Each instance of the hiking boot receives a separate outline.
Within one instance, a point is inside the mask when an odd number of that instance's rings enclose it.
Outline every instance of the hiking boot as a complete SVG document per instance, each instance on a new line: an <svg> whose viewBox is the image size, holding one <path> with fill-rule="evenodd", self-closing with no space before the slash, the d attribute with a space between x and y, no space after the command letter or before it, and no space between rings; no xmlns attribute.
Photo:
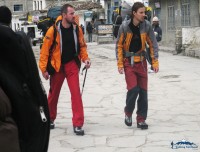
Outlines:
<svg viewBox="0 0 200 152"><path fill-rule="evenodd" d="M55 125L53 121L50 121L50 129L54 129L55 127Z"/></svg>
<svg viewBox="0 0 200 152"><path fill-rule="evenodd" d="M137 128L141 128L143 130L144 129L148 129L148 123L147 125L145 121L143 122L137 123Z"/></svg>
<svg viewBox="0 0 200 152"><path fill-rule="evenodd" d="M83 131L82 127L74 127L74 133L77 135L82 135L83 137L84 133L84 129Z"/></svg>
<svg viewBox="0 0 200 152"><path fill-rule="evenodd" d="M132 116L127 116L125 113L125 124L128 126L132 126Z"/></svg>

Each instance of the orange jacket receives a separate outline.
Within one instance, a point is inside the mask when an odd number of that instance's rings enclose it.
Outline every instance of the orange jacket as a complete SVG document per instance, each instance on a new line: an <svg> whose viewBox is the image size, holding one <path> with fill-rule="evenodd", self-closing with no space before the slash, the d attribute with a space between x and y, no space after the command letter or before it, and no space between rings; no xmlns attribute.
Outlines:
<svg viewBox="0 0 200 152"><path fill-rule="evenodd" d="M46 71L47 61L48 63L49 50L52 44L53 40L54 29L52 25L48 30L44 38L42 47L40 52L39 67L42 72L44 72ZM55 69L57 73L60 69L61 65L62 43L63 43L62 39L60 26L62 18L62 16L59 16L57 19L55 24L56 24L57 33L56 40L57 44L53 52L51 62L52 65ZM82 31L80 27L74 24L73 25L74 32L78 27L78 37L76 41L75 39L75 43L78 54L78 58L84 62L85 60L89 60L87 50L87 45L86 45ZM76 34L75 38L77 36Z"/></svg>
<svg viewBox="0 0 200 152"><path fill-rule="evenodd" d="M141 53L142 51L146 50L146 42L149 46L150 52L150 55L152 59L152 65L154 68L159 67L158 54L158 45L153 31L151 26L149 22L145 20L144 22L140 23L140 32L142 45L141 48L137 53ZM124 52L128 51L129 53L130 44L131 46L131 41L133 34L130 28L129 27L131 20L127 20L129 21L124 21L121 25L119 29L116 45L116 50L117 62L118 68L123 68L124 66ZM133 56L134 62L139 62L141 61L141 57L139 56ZM143 56L142 59L143 61Z"/></svg>

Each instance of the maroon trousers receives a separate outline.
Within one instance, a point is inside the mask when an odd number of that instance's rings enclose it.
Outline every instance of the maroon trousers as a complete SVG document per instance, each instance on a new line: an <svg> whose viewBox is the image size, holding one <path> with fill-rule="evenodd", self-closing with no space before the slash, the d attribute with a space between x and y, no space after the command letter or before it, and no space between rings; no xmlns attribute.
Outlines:
<svg viewBox="0 0 200 152"><path fill-rule="evenodd" d="M134 66L131 66L130 61L129 63L128 59L125 59L124 64L125 77L127 86L127 91L128 89L126 101L125 112L127 115L131 116L134 110L135 106L135 102L137 101L137 122L142 122L146 120L148 107L147 90L148 77L147 74L147 64L146 60L144 60L141 62L134 63Z"/></svg>
<svg viewBox="0 0 200 152"><path fill-rule="evenodd" d="M50 120L53 121L56 119L57 111L57 105L60 92L64 79L66 78L69 88L71 95L71 101L73 117L72 120L73 126L77 126L82 127L84 122L84 116L82 100L80 92L79 81L79 70L77 65L75 61L73 60L61 66L60 71L55 73L55 74L50 77L50 88L48 98L48 102L50 114Z"/></svg>

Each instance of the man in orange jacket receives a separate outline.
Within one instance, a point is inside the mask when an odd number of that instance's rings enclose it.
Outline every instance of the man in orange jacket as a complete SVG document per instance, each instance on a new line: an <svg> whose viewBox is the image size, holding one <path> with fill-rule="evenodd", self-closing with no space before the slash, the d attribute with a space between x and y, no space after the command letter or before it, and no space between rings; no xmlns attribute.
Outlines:
<svg viewBox="0 0 200 152"><path fill-rule="evenodd" d="M67 79L68 85L71 93L71 97L73 117L72 119L74 131L75 135L84 135L84 131L82 128L84 121L84 116L82 100L80 91L79 82L79 77L80 61L84 62L87 69L90 67L91 63L88 57L87 48L81 28L75 24L75 12L74 7L68 4L64 4L61 9L61 16L58 17L55 24L56 28L56 42L57 42L52 54L51 63L56 72L50 76L50 88L48 98L49 109L50 113L51 125L52 130L55 126L54 121L56 119L58 98L59 96L61 87L65 78ZM44 78L47 80L49 79L49 74L46 69L47 69L47 64L49 55L49 51L51 46L53 42L54 34L54 27L52 26L47 32L45 36L43 45L41 49L40 55L39 66L42 72Z"/></svg>

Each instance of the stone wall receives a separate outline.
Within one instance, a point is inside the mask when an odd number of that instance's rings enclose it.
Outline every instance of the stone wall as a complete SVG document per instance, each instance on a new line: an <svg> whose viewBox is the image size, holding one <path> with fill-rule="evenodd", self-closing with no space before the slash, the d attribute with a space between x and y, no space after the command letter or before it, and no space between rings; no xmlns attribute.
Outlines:
<svg viewBox="0 0 200 152"><path fill-rule="evenodd" d="M200 58L200 27L192 27L190 28L182 28L182 45L186 56L191 56Z"/></svg>

